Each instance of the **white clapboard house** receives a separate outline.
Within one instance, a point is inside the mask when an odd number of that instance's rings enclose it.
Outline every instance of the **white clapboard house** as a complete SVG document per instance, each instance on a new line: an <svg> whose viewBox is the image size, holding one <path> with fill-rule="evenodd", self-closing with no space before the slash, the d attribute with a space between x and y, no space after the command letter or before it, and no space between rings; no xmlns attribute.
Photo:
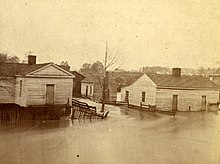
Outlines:
<svg viewBox="0 0 220 164"><path fill-rule="evenodd" d="M69 72L63 69L54 63L50 63L36 64L36 55L28 55L28 64L16 63L4 63L0 65L0 104L16 104L23 107L33 106L56 105L71 105L72 96L73 80L75 76Z"/></svg>
<svg viewBox="0 0 220 164"><path fill-rule="evenodd" d="M121 88L121 92L117 94L121 97L117 99L124 101L128 101L132 105L139 106L141 103L146 105L148 104L152 105L156 105L156 109L168 111L170 110L179 111L197 111L211 109L212 105L217 106L219 99L219 86L217 85L208 78L203 76L193 75L192 76L186 75L181 75L181 68L174 68L172 74L143 74L134 81L128 85Z"/></svg>

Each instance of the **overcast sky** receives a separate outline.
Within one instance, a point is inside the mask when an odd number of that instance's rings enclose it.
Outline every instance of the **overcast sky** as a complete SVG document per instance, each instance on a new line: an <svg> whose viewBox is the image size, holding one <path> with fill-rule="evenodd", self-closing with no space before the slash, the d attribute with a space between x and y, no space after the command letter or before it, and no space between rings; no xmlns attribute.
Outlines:
<svg viewBox="0 0 220 164"><path fill-rule="evenodd" d="M39 63L51 61L59 64L62 60L68 61L72 69L79 69L84 62L91 63L104 58L105 46L105 41L108 40L108 48L114 52L119 52L120 57L127 61L122 68L129 69L138 69L143 66L151 66L188 67L209 67L220 66L217 64L220 59L220 0L118 0L111 0L108 2L104 0L15 0L0 0L0 51L7 52L18 56L21 60L25 58L25 52L31 51L37 55L37 60Z"/></svg>

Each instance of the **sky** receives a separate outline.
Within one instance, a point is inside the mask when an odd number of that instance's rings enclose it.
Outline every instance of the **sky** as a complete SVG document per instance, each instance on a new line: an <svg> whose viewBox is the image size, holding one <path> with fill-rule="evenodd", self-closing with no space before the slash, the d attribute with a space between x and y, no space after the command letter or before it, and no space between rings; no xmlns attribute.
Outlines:
<svg viewBox="0 0 220 164"><path fill-rule="evenodd" d="M220 0L126 0L113 0L109 1L103 0L9 0L0 0L0 52L5 52L16 55L22 60L26 59L25 55L30 51L37 55L37 63L50 62L50 61L58 64L62 61L67 61L73 70L77 70L85 63L92 63L104 58L106 42L108 43L108 49L114 54L118 54L118 64L124 62L121 68L129 70L137 70L141 67L146 66L190 67L195 68L203 67L207 68L220 67Z"/></svg>

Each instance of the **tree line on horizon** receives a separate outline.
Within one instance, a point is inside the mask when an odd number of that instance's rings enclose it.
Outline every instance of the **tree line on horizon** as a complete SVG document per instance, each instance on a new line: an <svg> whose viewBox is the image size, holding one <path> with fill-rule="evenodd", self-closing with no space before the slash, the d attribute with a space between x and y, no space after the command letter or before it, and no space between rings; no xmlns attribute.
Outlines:
<svg viewBox="0 0 220 164"><path fill-rule="evenodd" d="M115 71L120 72L135 72L150 73L157 74L155 73L162 74L171 74L172 72L172 68L168 67L156 66L146 66L142 67L138 70L132 70L130 71L120 68ZM181 71L183 75L202 75L207 76L215 74L220 74L220 67L214 68L207 68L201 67L199 68L182 68ZM78 71L84 75L93 74L103 74L104 70L104 66L101 61L97 61L93 63L86 63L82 64L82 66ZM15 55L7 54L9 53L0 52L0 64L5 63L20 63L20 58ZM70 66L68 62L66 61L61 61L60 65ZM24 63L24 61L21 62Z"/></svg>

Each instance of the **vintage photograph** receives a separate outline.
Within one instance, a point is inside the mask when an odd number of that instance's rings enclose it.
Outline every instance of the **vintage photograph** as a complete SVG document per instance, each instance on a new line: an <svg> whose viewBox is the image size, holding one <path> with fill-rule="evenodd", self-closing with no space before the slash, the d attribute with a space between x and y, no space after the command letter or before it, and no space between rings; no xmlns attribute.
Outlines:
<svg viewBox="0 0 220 164"><path fill-rule="evenodd" d="M167 164L220 164L220 27L220 0L113 0L109 1L103 0L0 0L0 164Z"/></svg>

